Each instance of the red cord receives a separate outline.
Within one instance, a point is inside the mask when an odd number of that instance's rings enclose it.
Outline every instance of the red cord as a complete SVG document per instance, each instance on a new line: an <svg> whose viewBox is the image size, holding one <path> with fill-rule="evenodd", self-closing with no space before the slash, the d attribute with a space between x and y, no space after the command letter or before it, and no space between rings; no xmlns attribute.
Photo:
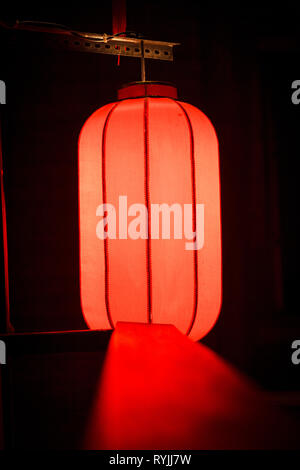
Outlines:
<svg viewBox="0 0 300 470"><path fill-rule="evenodd" d="M7 333L14 330L10 322L10 314L9 291L9 286L8 263L8 255L7 234L6 211L5 197L4 190L3 163L2 152L2 143L1 126L0 129L0 174L1 196L2 221L3 233L3 242L4 264L5 299L6 311L6 327Z"/></svg>
<svg viewBox="0 0 300 470"><path fill-rule="evenodd" d="M126 31L126 0L113 0L112 3L112 29L113 35ZM119 67L120 63L120 55L118 57L117 64Z"/></svg>

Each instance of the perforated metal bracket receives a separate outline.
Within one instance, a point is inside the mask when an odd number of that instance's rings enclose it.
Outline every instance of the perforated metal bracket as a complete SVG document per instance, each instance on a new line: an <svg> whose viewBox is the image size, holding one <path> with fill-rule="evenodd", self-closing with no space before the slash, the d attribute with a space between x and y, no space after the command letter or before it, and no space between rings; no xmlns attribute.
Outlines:
<svg viewBox="0 0 300 470"><path fill-rule="evenodd" d="M126 56L140 58L173 61L173 47L181 44L172 42L150 40L138 37L126 36L126 33L112 36L112 35L83 32L71 30L64 26L51 23L26 21L17 21L14 25L10 25L0 22L0 26L9 29L45 33L47 45L57 45L62 48L85 52Z"/></svg>
<svg viewBox="0 0 300 470"><path fill-rule="evenodd" d="M157 41L124 37L115 37L108 40L97 40L89 38L84 38L71 36L65 37L59 37L55 40L65 48L81 51L105 54L117 55L140 58L164 60L173 61L173 47L179 43Z"/></svg>

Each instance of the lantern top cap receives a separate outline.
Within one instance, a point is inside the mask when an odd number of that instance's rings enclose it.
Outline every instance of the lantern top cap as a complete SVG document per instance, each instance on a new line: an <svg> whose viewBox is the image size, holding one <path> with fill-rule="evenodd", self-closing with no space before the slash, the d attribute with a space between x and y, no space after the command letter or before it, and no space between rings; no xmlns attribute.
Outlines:
<svg viewBox="0 0 300 470"><path fill-rule="evenodd" d="M122 86L118 91L118 100L130 98L151 97L166 97L170 98L177 99L177 88L173 85L169 83L165 82L151 81L138 81L136 82L132 82Z"/></svg>

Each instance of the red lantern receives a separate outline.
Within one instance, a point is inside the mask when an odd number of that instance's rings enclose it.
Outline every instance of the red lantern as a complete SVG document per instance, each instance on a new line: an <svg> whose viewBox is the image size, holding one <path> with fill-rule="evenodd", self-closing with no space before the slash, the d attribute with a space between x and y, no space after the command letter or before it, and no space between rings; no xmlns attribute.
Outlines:
<svg viewBox="0 0 300 470"><path fill-rule="evenodd" d="M181 331L196 340L201 338L212 328L218 317L221 303L221 240L218 142L214 128L208 118L194 106L177 100L177 90L173 86L151 82L142 82L129 85L118 92L119 101L105 106L93 113L83 126L79 141L79 214L80 236L80 283L82 310L88 326L93 329L112 329L117 321L125 321L173 324ZM198 245L191 249L191 241L182 227L186 221L183 217L189 215L192 232L199 233ZM174 236L162 237L163 228L170 235L170 226L164 225L162 206L170 214L169 223L174 226ZM107 217L109 208L116 208L116 218ZM98 223L104 228L102 238L96 235ZM159 208L159 216L154 219L152 207ZM134 226L136 236L130 236L130 223ZM140 228L146 225L146 237ZM160 220L163 227L156 227ZM143 208L139 214L137 219L138 208ZM201 222L203 231L198 230ZM127 217L124 221L124 210Z"/></svg>

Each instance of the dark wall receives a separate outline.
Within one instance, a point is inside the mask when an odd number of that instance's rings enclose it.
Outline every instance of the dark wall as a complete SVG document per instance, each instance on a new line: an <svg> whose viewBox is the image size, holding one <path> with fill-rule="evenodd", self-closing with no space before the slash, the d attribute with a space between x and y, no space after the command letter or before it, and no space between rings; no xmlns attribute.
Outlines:
<svg viewBox="0 0 300 470"><path fill-rule="evenodd" d="M149 38L175 41L183 44L175 50L174 64L157 61L146 64L148 79L170 81L177 85L180 98L195 105L205 112L213 122L219 136L221 175L223 265L223 304L220 320L204 342L267 385L277 388L299 388L299 380L290 360L292 341L300 336L299 308L295 306L299 269L296 222L298 189L296 167L300 146L297 136L300 108L291 103L291 83L299 77L300 40L297 30L297 16L285 11L249 8L241 9L234 14L224 9L204 10L191 1L189 5L166 2L142 2L138 4L128 1L127 30L144 33ZM42 35L35 33L9 32L1 30L1 78L7 84L7 103L2 110L3 146L7 207L11 311L11 319L16 331L45 331L86 328L80 309L78 267L77 164L77 138L84 121L94 110L116 98L116 90L120 84L139 79L140 65L136 59L122 58L118 68L116 57L76 52L45 46ZM1 20L30 19L60 23L82 31L111 32L111 10L109 4L92 9L73 5L71 9L61 8L3 11Z"/></svg>

